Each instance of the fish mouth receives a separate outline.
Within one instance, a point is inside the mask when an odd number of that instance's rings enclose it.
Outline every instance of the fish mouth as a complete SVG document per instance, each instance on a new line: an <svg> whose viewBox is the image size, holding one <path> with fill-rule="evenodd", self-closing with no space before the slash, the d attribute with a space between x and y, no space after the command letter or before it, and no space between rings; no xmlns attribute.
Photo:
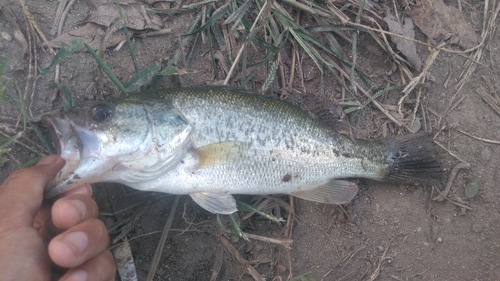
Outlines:
<svg viewBox="0 0 500 281"><path fill-rule="evenodd" d="M76 124L67 116L63 114L47 115L42 117L41 121L45 124L49 131L52 139L53 144L59 156L66 160L66 164L51 182L47 186L45 193L45 198L50 198L72 189L84 183L86 176L77 173L77 169L85 159L97 157L99 145L97 137L92 131Z"/></svg>
<svg viewBox="0 0 500 281"><path fill-rule="evenodd" d="M77 157L78 148L74 146L68 146L69 143L72 136L71 132L70 123L63 117L59 115L55 116L48 115L42 117L42 121L48 129L50 133L51 139L57 154L64 158L66 160L68 156L73 155L73 157L68 157L73 158ZM65 152L63 156L63 151Z"/></svg>

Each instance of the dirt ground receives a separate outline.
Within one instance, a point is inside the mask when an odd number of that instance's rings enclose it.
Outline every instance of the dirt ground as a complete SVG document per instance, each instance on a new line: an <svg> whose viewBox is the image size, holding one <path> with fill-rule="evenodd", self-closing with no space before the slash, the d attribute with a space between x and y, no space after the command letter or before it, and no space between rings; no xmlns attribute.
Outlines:
<svg viewBox="0 0 500 281"><path fill-rule="evenodd" d="M350 204L344 206L326 205L294 199L294 217L290 237L285 237L282 225L255 215L240 224L244 232L281 241L291 238L294 242L284 245L256 240L231 239L220 227L215 216L200 208L187 196L181 196L154 280L255 280L249 273L254 270L267 280L287 280L305 273L317 280L500 280L500 117L477 92L482 87L498 95L500 87L500 37L494 32L490 43L484 47L480 63L458 93L454 86L459 82L466 60L463 56L442 51L429 71L431 80L423 90L420 101L422 105L417 115L436 136L438 156L444 170L443 188L452 170L458 163L467 162L471 168L459 170L448 196L453 201L462 200L470 210L462 208L448 201L431 200L438 194L431 186L412 186L388 184L359 180L360 192ZM130 241L139 279L145 280L163 228L176 196L137 192L117 184L95 184L93 190L101 212L119 214L100 217L109 227L121 223L119 230L129 229L127 236ZM61 63L59 82L74 91L76 103L90 99L105 99L119 94L106 77L96 70L96 62L87 52L79 51ZM155 61L170 62L195 17L195 11L162 17L165 25L173 32L160 36L135 39L134 43L138 64L141 69ZM357 65L368 75L375 89L401 83L388 55L366 33L359 33ZM304 53L302 64L307 94L297 78L287 100L306 108L320 100L330 102L341 97L341 88L332 77L325 76L325 95L319 96L319 72ZM10 59L3 75L14 79L23 91L30 80L29 60L14 37L14 28L9 20L0 15L0 60ZM164 77L160 83L161 88L202 86L214 80L208 45L198 41L190 60L182 63L184 67L195 70L196 74ZM365 138L378 138L384 135L409 134L408 130L396 126L371 105L363 108L351 124L355 135ZM54 91L50 86L55 76L53 72L37 78L29 106L33 117L62 106L61 98L53 102ZM7 163L1 164L0 180L4 180L10 172L39 155L35 145L21 139L27 145L13 144ZM51 39L50 32L58 1L31 0L25 3L43 32ZM125 45L118 51L108 50L102 55L120 81L125 81L135 73ZM22 124L15 127L21 112L14 100L2 101L0 117L1 131L10 137L21 130ZM462 12L479 37L483 22L484 1L461 0ZM94 8L88 1L76 1L63 27L63 33L75 29ZM6 0L23 34L27 34L25 21L19 1ZM45 48L35 47L37 56L32 59L41 70L49 65L53 56ZM286 44L281 54L286 75L290 73L292 47ZM379 98L383 104L396 104L401 92L394 91ZM469 199L465 196L465 186L472 182L478 183L480 193ZM424 61L430 52L425 46L417 45L418 52ZM416 39L426 41L426 36L415 27ZM279 95L279 83L277 78L272 87L274 95ZM392 1L377 1L392 8ZM273 196L290 203L288 196ZM446 1L447 5L457 6L457 1ZM414 103L416 98L413 92L408 99ZM242 201L250 201L253 197L243 196ZM347 44L343 48L348 54L351 47ZM262 85L257 81L252 84L258 88ZM28 133L28 138L37 139L32 133ZM112 237L116 237L120 231L114 231ZM3 33L11 35L10 41ZM220 69L219 77L225 77ZM472 138L466 132L481 139ZM281 209L285 217L289 213Z"/></svg>

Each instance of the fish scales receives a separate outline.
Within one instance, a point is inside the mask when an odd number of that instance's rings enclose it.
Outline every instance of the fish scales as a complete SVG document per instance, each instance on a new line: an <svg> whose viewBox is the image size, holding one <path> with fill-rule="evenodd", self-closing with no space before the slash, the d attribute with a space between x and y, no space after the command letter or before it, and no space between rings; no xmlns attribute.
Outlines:
<svg viewBox="0 0 500 281"><path fill-rule="evenodd" d="M271 149L280 149L298 156L325 157L338 163L342 163L349 158L355 158L352 170L358 173L362 168L369 175L368 163L375 159L381 161L379 156L383 154L383 151L377 155L372 155L376 152L373 148L369 155L364 145L376 146L376 144L364 143L360 145L356 145L347 137L338 133L319 121L311 118L308 114L296 107L280 101L249 94L238 94L222 91L203 91L176 89L158 93L161 97L171 101L174 107L178 108L195 127L194 136L197 146L204 146L215 142L230 141L234 140L248 142L251 147ZM361 166L361 159L365 159L366 163Z"/></svg>
<svg viewBox="0 0 500 281"><path fill-rule="evenodd" d="M215 213L230 213L236 211L236 204L231 194L263 194L286 193L314 201L340 204L349 202L358 191L356 184L343 180L347 178L363 178L413 183L423 183L440 176L440 167L436 161L431 139L427 134L419 134L375 141L359 140L353 141L318 120L312 118L299 108L281 101L223 88L181 88L137 94L103 104L89 103L57 116L46 116L46 122L59 138L65 139L78 138L83 147L66 154L76 154L85 159L85 146L96 147L91 157L101 158L92 162L103 162L98 176L82 177L83 172L90 169L73 164L72 172L88 182L105 181L119 182L140 190L157 191L178 194L188 194L205 209ZM48 193L55 194L77 184L76 179L67 171L53 183L57 187ZM110 139L114 127L120 128L118 132L114 132L115 146L123 146L117 151L131 151L130 155L109 155L108 150L114 151L112 143L100 144L102 138ZM58 126L70 123L75 132L72 137L65 136ZM75 121L75 113L91 115L82 121ZM129 143L141 143L135 152ZM129 167L116 159L127 158ZM147 168L140 170L134 160ZM59 146L70 149L59 140ZM128 129L127 123L136 127ZM140 123L130 119L141 119ZM95 114L100 111L108 114Z"/></svg>
<svg viewBox="0 0 500 281"><path fill-rule="evenodd" d="M221 165L208 169L192 171L197 176L188 176L187 172L176 180L168 176L169 181L176 182L175 186L180 187L178 193L185 193L194 186L203 190L211 190L216 189L224 192L235 193L243 187L246 194L261 194L265 191L280 192L284 185L290 190L295 191L322 183L329 178L350 177L382 178L385 167L368 159L368 154L357 155L357 152L365 152L349 140L295 107L273 99L263 99L257 96L211 91L187 91L180 89L159 94L178 108L194 127L193 141L197 147L228 141L236 141L248 144L247 153L241 155L237 161L226 161ZM211 173L217 169L225 172L224 176L217 180L218 186L211 185ZM149 183L149 190L161 190L163 183L167 179L159 179L158 185ZM289 181L281 180L288 174L293 175ZM185 181L187 177L192 181Z"/></svg>

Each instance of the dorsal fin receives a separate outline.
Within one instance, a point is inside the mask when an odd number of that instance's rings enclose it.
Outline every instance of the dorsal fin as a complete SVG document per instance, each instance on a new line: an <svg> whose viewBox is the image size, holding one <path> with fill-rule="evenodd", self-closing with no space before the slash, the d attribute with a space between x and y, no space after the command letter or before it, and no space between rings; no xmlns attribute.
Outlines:
<svg viewBox="0 0 500 281"><path fill-rule="evenodd" d="M321 105L317 104L317 108L312 111L313 116L319 120L323 123L339 133L348 136L355 144L356 142L354 136L352 135L352 131L346 115L344 113L343 108L339 104L335 102L331 107L325 107Z"/></svg>

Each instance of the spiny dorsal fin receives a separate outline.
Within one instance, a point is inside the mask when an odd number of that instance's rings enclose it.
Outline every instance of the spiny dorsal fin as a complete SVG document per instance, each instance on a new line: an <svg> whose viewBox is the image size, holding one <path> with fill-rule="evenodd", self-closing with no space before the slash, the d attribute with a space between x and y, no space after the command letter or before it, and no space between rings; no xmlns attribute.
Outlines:
<svg viewBox="0 0 500 281"><path fill-rule="evenodd" d="M318 107L318 109L312 111L316 118L317 118L324 124L328 126L339 133L347 136L355 143L357 142L352 134L351 127L345 114L342 107L336 103L332 106L327 108L322 107Z"/></svg>
<svg viewBox="0 0 500 281"><path fill-rule="evenodd" d="M348 181L340 180L330 180L326 183L312 190L297 192L291 194L295 196L306 200L323 203L332 204L347 204L354 198L358 191L358 187L357 184Z"/></svg>

